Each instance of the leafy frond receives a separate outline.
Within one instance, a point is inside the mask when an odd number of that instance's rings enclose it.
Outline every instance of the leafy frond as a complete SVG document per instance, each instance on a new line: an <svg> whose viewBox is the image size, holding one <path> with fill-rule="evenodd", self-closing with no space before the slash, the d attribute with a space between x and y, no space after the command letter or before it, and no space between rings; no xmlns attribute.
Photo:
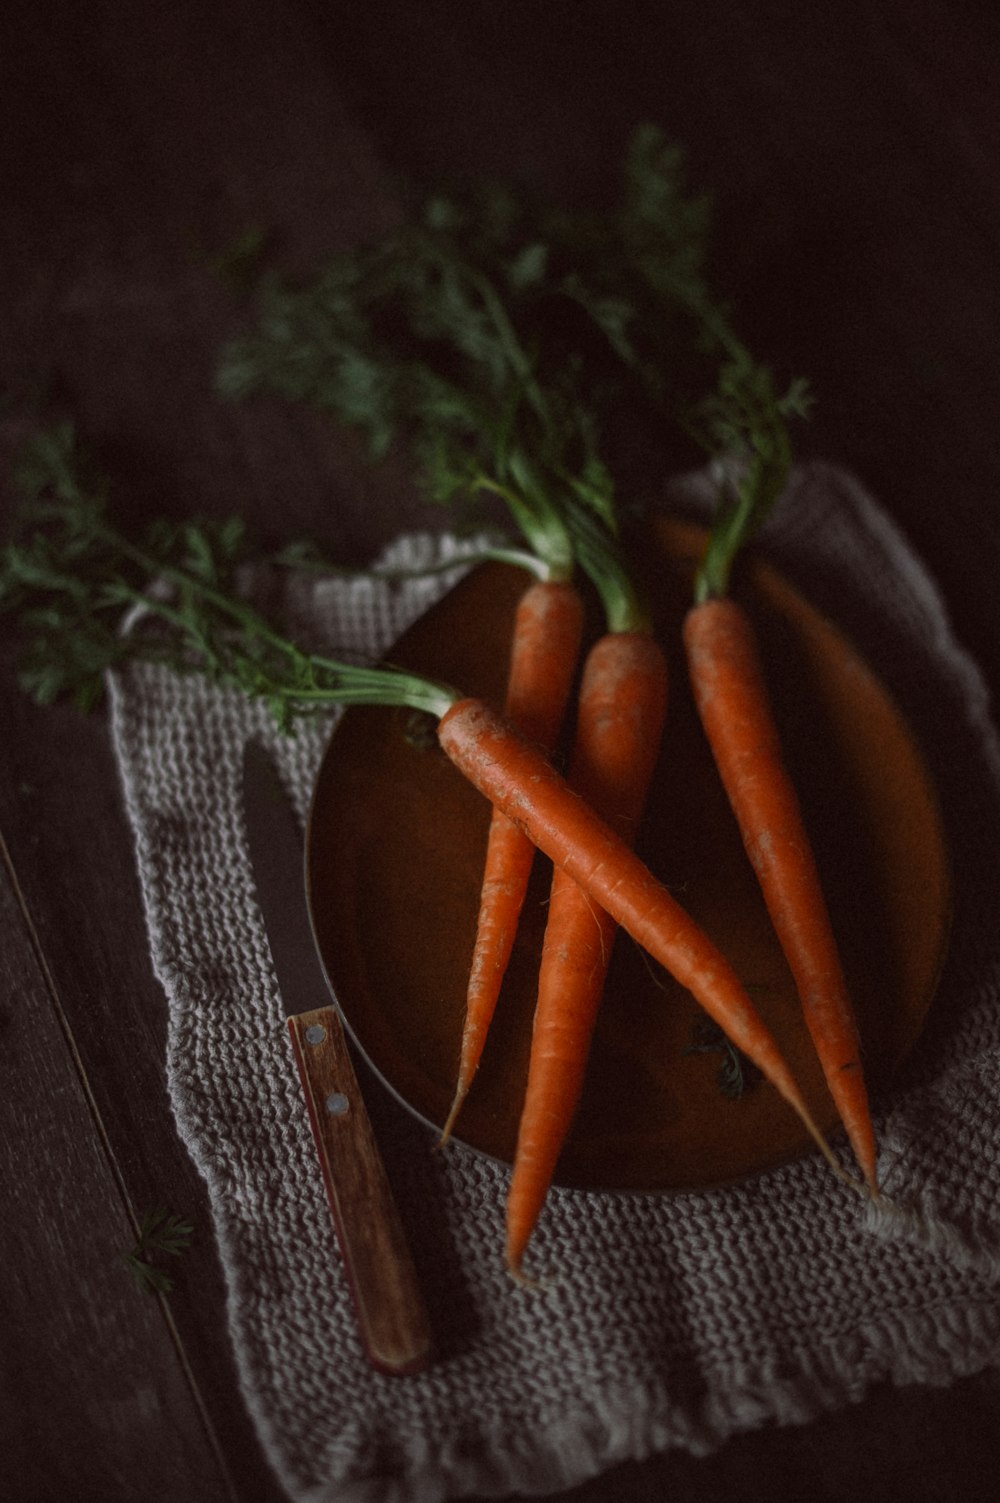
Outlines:
<svg viewBox="0 0 1000 1503"><path fill-rule="evenodd" d="M137 540L126 536L110 522L104 489L87 490L78 471L72 430L60 429L36 436L29 449L25 501L14 535L0 551L0 610L15 617L27 642L19 664L22 686L43 704L67 696L85 710L99 702L108 670L135 661L165 665L179 672L198 671L267 702L283 730L300 718L345 703L394 703L441 714L456 696L450 688L412 675L328 658L300 648L251 607L239 591L239 569L252 558L261 564L270 560L253 550L240 521L156 521Z"/></svg>
<svg viewBox="0 0 1000 1503"><path fill-rule="evenodd" d="M140 1223L136 1243L130 1251L123 1255L123 1260L140 1292L150 1294L171 1292L174 1287L174 1279L152 1259L156 1256L178 1258L189 1249L194 1231L194 1225L160 1205L143 1213Z"/></svg>
<svg viewBox="0 0 1000 1503"><path fill-rule="evenodd" d="M223 389L237 393L268 390L322 407L365 431L376 457L398 442L410 445L427 495L446 504L467 502L487 488L509 500L512 518L555 575L568 570L572 557L567 504L589 506L613 538L618 526L606 433L615 413L639 412L650 425L694 439L726 468L712 544L697 585L701 595L725 591L736 554L762 522L783 488L791 454L790 423L808 410L802 381L793 381L781 395L770 372L747 349L708 274L711 200L690 187L686 152L653 124L638 128L625 155L619 201L606 211L575 211L506 184L476 184L461 192L429 195L410 219L377 242L334 258L310 280L292 289L270 278L261 287L257 328L229 348L219 375ZM601 562L600 581L610 577L617 565L613 549Z"/></svg>

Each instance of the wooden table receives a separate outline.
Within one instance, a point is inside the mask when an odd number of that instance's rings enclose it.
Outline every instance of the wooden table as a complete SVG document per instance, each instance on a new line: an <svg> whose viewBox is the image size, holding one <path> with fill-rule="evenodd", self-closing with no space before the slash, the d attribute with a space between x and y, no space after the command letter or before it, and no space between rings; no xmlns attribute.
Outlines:
<svg viewBox="0 0 1000 1503"><path fill-rule="evenodd" d="M354 446L307 416L225 407L210 394L214 353L241 311L218 265L244 233L264 229L288 266L384 225L392 214L394 175L520 174L581 201L607 192L623 143L637 120L654 119L689 146L693 176L716 196L717 275L740 309L747 338L782 370L810 375L819 401L802 450L852 466L878 495L935 571L959 634L1000 689L999 361L1000 25L988 6L920 0L894 10L850 0L826 6L711 0L600 6L566 0L496 6L377 0L348 8L307 0L178 0L156 7L119 1L12 3L0 23L0 320L0 455L4 468L37 412L71 414L115 480L119 506L133 515L241 512L272 538L310 531L345 561L361 562L400 528L443 520L423 507L401 462L373 475ZM16 1503L59 1498L260 1503L280 1498L238 1394L205 1193L172 1127L164 1080L165 1001L150 969L136 875L104 718L31 707L14 688L10 632L2 633L0 953L0 1492ZM620 1470L572 1493L573 1498L978 1500L988 1498L1000 1393L985 1374L941 1391L879 1389L849 1411L799 1429L753 1433L704 1461L676 1454ZM121 1264L138 1213L160 1202L192 1217L198 1230L168 1301L138 1295Z"/></svg>

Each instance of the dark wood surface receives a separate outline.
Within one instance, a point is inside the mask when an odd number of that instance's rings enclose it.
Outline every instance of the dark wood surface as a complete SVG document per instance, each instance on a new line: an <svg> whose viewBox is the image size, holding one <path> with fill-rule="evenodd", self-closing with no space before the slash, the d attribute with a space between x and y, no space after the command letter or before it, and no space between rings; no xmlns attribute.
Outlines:
<svg viewBox="0 0 1000 1503"><path fill-rule="evenodd" d="M266 229L275 252L292 266L388 222L398 175L521 174L581 202L607 193L623 143L637 121L653 118L689 146L694 176L716 197L717 270L750 340L781 368L810 375L819 401L802 450L850 465L873 488L934 569L960 634L998 690L998 655L1000 220L999 12L979 0L916 0L907 5L759 3L488 4L237 0L13 4L0 19L0 454L3 470L36 412L71 413L116 480L120 506L137 514L240 511L273 537L310 531L345 560L361 562L400 528L442 519L422 506L401 463L373 476L353 445L305 415L226 408L210 394L214 352L240 311L216 264L248 229ZM165 1006L150 965L131 848L104 719L30 707L13 688L11 641L2 640L0 948L0 1494L16 1503L171 1496L189 1503L273 1503L280 1498L238 1394L204 1192L173 1130L163 1073ZM573 1493L579 1500L644 1499L987 1499L1000 1399L994 1379L983 1374L942 1390L877 1389L848 1411L801 1428L750 1433L707 1460L672 1454L622 1469ZM199 1227L168 1301L138 1296L120 1262L142 1210L163 1201Z"/></svg>

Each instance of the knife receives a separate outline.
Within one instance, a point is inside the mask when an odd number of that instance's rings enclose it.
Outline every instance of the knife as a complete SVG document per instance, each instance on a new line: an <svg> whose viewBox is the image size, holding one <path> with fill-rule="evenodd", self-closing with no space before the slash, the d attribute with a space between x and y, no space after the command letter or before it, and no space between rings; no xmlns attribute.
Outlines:
<svg viewBox="0 0 1000 1503"><path fill-rule="evenodd" d="M353 1067L339 1013L327 1000L329 993L315 947L306 905L303 845L296 817L269 752L258 742L249 741L243 758L243 804L252 870L279 987L286 1008L295 1008L287 1023L332 1216L351 1291L361 1339L370 1362L383 1373L406 1374L420 1370L431 1357L430 1325L397 1207Z"/></svg>

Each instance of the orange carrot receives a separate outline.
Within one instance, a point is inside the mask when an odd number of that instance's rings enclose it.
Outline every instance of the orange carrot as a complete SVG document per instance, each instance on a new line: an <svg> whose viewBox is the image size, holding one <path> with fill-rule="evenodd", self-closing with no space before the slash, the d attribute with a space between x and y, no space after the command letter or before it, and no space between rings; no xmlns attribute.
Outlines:
<svg viewBox="0 0 1000 1503"><path fill-rule="evenodd" d="M692 607L685 621L684 638L695 696L704 728L778 937L789 964L828 1085L872 1194L877 1195L876 1147L861 1059L858 1032L814 857L774 723L750 617L736 601L728 598L708 599Z"/></svg>
<svg viewBox="0 0 1000 1503"><path fill-rule="evenodd" d="M834 1171L844 1177L777 1044L727 959L620 836L561 777L540 751L514 732L495 711L478 699L456 699L442 712L438 728L439 743L460 772L525 832L541 850L681 983L769 1080L798 1115Z"/></svg>
<svg viewBox="0 0 1000 1503"><path fill-rule="evenodd" d="M490 824L477 928L468 986L456 1090L439 1142L446 1143L477 1071L512 949L535 854L535 847L520 828L495 809ZM520 599L515 619L505 706L505 717L530 740L548 752L553 748L563 721L576 669L584 623L582 598L571 581L535 581Z"/></svg>
<svg viewBox="0 0 1000 1503"><path fill-rule="evenodd" d="M527 1083L507 1204L507 1261L510 1272L520 1279L523 1254L543 1206L581 1094L591 1040L617 931L615 921L562 870L555 870L541 960ZM581 683L570 784L630 845L635 837L658 755L667 703L667 664L653 636L642 632L615 632L601 637L588 654Z"/></svg>

